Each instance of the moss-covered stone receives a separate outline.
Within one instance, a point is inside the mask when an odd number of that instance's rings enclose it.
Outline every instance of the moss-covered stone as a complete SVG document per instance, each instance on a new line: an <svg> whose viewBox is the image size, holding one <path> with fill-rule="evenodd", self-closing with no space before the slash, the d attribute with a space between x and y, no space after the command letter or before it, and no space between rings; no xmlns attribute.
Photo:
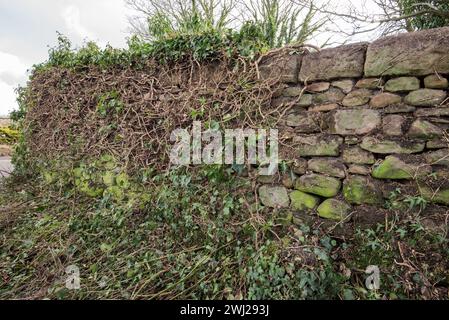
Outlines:
<svg viewBox="0 0 449 320"><path fill-rule="evenodd" d="M343 150L342 158L345 163L362 164L374 164L375 162L375 158L373 154L358 147L351 147Z"/></svg>
<svg viewBox="0 0 449 320"><path fill-rule="evenodd" d="M287 190L285 187L277 186L270 186L264 185L259 188L259 194L260 200L262 204L268 207L277 208L285 208L289 207L290 202Z"/></svg>
<svg viewBox="0 0 449 320"><path fill-rule="evenodd" d="M296 190L290 193L290 195L291 205L292 209L300 211L308 210L312 210L317 207L320 201L318 197L308 194L298 190Z"/></svg>
<svg viewBox="0 0 449 320"><path fill-rule="evenodd" d="M285 97L297 97L301 95L304 91L302 86L291 86L286 88L282 91L281 95Z"/></svg>
<svg viewBox="0 0 449 320"><path fill-rule="evenodd" d="M354 86L354 81L349 79L344 79L346 80L337 80L332 82L332 86L341 89L344 93L348 94L347 93L351 92Z"/></svg>
<svg viewBox="0 0 449 320"><path fill-rule="evenodd" d="M441 90L429 89L422 89L413 91L407 95L404 99L405 103L409 104L413 106L421 106L426 107L437 106L442 103L445 99L447 95L446 91Z"/></svg>
<svg viewBox="0 0 449 320"><path fill-rule="evenodd" d="M343 194L347 202L354 204L365 204L378 205L383 203L383 199L382 195L380 191L375 185L371 178L364 176L351 176L344 181L343 190Z"/></svg>
<svg viewBox="0 0 449 320"><path fill-rule="evenodd" d="M341 182L337 179L332 177L328 177L323 175L313 174L309 174L301 177L296 181L296 189L304 192L313 194L321 196L328 198L336 196L340 190L341 186Z"/></svg>
<svg viewBox="0 0 449 320"><path fill-rule="evenodd" d="M298 106L303 107L307 107L312 105L313 103L313 95L309 94L303 94L297 104Z"/></svg>
<svg viewBox="0 0 449 320"><path fill-rule="evenodd" d="M298 158L294 160L292 166L292 170L295 174L302 175L306 173L308 163L306 162L308 161L302 158Z"/></svg>
<svg viewBox="0 0 449 320"><path fill-rule="evenodd" d="M408 136L414 138L430 140L434 138L437 138L443 136L443 130L437 126L428 121L420 119L418 119L413 122L408 132Z"/></svg>
<svg viewBox="0 0 449 320"><path fill-rule="evenodd" d="M439 75L437 75L433 74L435 75L431 75L427 76L424 80L424 83L426 88L435 89L444 89L448 88L449 84L447 79Z"/></svg>
<svg viewBox="0 0 449 320"><path fill-rule="evenodd" d="M404 116L396 114L390 114L392 115L387 115L383 117L382 124L382 130L384 135L387 136L402 136L403 134L403 128L406 122L406 118Z"/></svg>
<svg viewBox="0 0 449 320"><path fill-rule="evenodd" d="M396 78L388 80L385 85L385 90L388 91L392 92L409 91L418 90L420 87L420 82L418 78L414 77L398 77L400 78Z"/></svg>
<svg viewBox="0 0 449 320"><path fill-rule="evenodd" d="M418 153L423 151L425 147L425 143L414 141L398 141L394 140L378 139L374 137L365 137L361 144L361 148L374 153L383 154L407 154Z"/></svg>
<svg viewBox="0 0 449 320"><path fill-rule="evenodd" d="M404 161L395 156L387 156L383 162L373 168L372 175L374 178L381 179L389 179L396 180L409 179L407 180L413 179L417 177L424 176L431 173L431 167L426 165L420 164L411 164Z"/></svg>
<svg viewBox="0 0 449 320"><path fill-rule="evenodd" d="M286 126L290 126L295 128L295 132L300 133L312 133L320 131L320 114L313 112L302 111L300 112L291 113L286 116Z"/></svg>
<svg viewBox="0 0 449 320"><path fill-rule="evenodd" d="M420 188L421 193L424 198L428 201L432 203L440 204L449 206L449 187L444 188L440 188L436 190L432 190L432 189L426 186Z"/></svg>
<svg viewBox="0 0 449 320"><path fill-rule="evenodd" d="M344 164L340 160L336 159L328 158L315 158L308 161L308 169L317 173L327 174L327 175L339 178L343 178L347 175L345 174L346 168Z"/></svg>
<svg viewBox="0 0 449 320"><path fill-rule="evenodd" d="M381 179L412 179L415 173L412 167L408 165L401 160L394 156L387 156L385 160L378 165L373 168L372 175L374 178Z"/></svg>
<svg viewBox="0 0 449 320"><path fill-rule="evenodd" d="M342 101L344 99L345 95L340 89L336 88L331 88L327 91L322 93L315 94L313 100L314 104L323 104L338 103Z"/></svg>
<svg viewBox="0 0 449 320"><path fill-rule="evenodd" d="M335 220L340 221L344 220L350 215L351 206L344 202L336 199L326 199L317 209L318 215L323 218Z"/></svg>
<svg viewBox="0 0 449 320"><path fill-rule="evenodd" d="M405 75L422 76L436 73L443 74L449 72L449 60L447 56L449 45L447 39L448 28L441 28L416 32L404 33L395 36L385 37L377 40L370 44L367 51L364 70L366 77L373 77L389 75L400 76Z"/></svg>
<svg viewBox="0 0 449 320"><path fill-rule="evenodd" d="M294 137L293 142L298 151L298 156L338 156L340 153L340 147L343 142L343 138L337 136L329 135L325 135L311 135L310 136L302 135Z"/></svg>
<svg viewBox="0 0 449 320"><path fill-rule="evenodd" d="M343 100L342 102L343 106L347 107L351 107L360 106L367 104L372 96L372 91L367 89L359 89L354 91L353 91L346 96Z"/></svg>
<svg viewBox="0 0 449 320"><path fill-rule="evenodd" d="M378 111L374 110L366 109L356 110L338 110L332 113L329 123L330 131L332 133L342 135L362 135L370 133L374 130L380 125L381 121L381 117Z"/></svg>
<svg viewBox="0 0 449 320"><path fill-rule="evenodd" d="M263 184L272 184L278 181L278 176L276 175L260 175L258 176L257 177L257 182Z"/></svg>
<svg viewBox="0 0 449 320"><path fill-rule="evenodd" d="M446 149L442 149L426 153L424 156L427 163L432 165L449 166L449 148L444 148Z"/></svg>
<svg viewBox="0 0 449 320"><path fill-rule="evenodd" d="M359 175L370 175L371 173L371 169L366 166L362 165L353 164L348 167L348 173Z"/></svg>

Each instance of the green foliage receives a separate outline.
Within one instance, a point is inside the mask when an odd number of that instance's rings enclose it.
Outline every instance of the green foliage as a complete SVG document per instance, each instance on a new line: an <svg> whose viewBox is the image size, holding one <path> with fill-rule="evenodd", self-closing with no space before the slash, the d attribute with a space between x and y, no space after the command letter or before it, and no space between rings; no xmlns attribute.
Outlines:
<svg viewBox="0 0 449 320"><path fill-rule="evenodd" d="M100 96L99 101L97 105L97 111L100 115L104 117L108 115L110 113L118 113L122 111L124 106L122 101L120 100L120 96L118 92L114 90L114 91L109 92Z"/></svg>
<svg viewBox="0 0 449 320"><path fill-rule="evenodd" d="M109 46L104 49L99 48L95 43L90 42L78 50L73 48L69 39L59 33L58 44L55 48L50 49L48 62L34 66L34 72L43 71L50 67L62 67L72 69L81 69L94 66L104 69L114 67L124 68L129 67L143 67L150 59L154 59L160 63L166 63L183 61L190 58L197 61L212 60L224 56L230 58L236 58L241 57L253 59L259 54L267 50L267 45L256 26L247 23L240 33L229 30L225 32L209 31L194 33L177 34L152 42L145 42L134 36L129 40L127 49L115 49Z"/></svg>
<svg viewBox="0 0 449 320"><path fill-rule="evenodd" d="M324 25L324 21L313 21L316 14L316 10L313 5L308 6L296 3L292 1L266 0L250 0L246 8L250 13L251 19L260 27L263 37L267 42L271 48L281 47L291 43L304 43L307 39Z"/></svg>
<svg viewBox="0 0 449 320"><path fill-rule="evenodd" d="M420 210L424 210L426 208L427 202L422 196L406 196L406 199L404 199L404 202L408 204L410 209L419 208Z"/></svg>
<svg viewBox="0 0 449 320"><path fill-rule="evenodd" d="M405 15L412 15L419 12L423 11L427 11L429 13L419 14L408 19L414 29L420 30L449 26L449 2L446 0L399 0L399 4L401 7Z"/></svg>
<svg viewBox="0 0 449 320"><path fill-rule="evenodd" d="M173 35L209 32L213 30L220 33L227 33L227 27L237 31L249 24L255 24L260 30L263 41L267 43L270 48L279 47L293 42L302 43L308 39L324 25L324 20L316 19L316 10L312 1L304 2L270 0L193 0L189 1L181 0L165 0L140 2L136 0L127 0L128 5L139 14L130 20L134 33L145 39L153 40L162 40Z"/></svg>
<svg viewBox="0 0 449 320"><path fill-rule="evenodd" d="M18 140L19 138L19 131L14 129L10 127L0 127L0 144L4 144L9 145L15 144Z"/></svg>
<svg viewBox="0 0 449 320"><path fill-rule="evenodd" d="M236 9L236 0L149 0L144 2L136 0L125 0L129 7L139 13L139 15L131 18L131 26L134 32L144 39L152 40L159 40L167 36L177 33L195 33L213 30L220 31L224 30L230 25L231 19L231 11Z"/></svg>

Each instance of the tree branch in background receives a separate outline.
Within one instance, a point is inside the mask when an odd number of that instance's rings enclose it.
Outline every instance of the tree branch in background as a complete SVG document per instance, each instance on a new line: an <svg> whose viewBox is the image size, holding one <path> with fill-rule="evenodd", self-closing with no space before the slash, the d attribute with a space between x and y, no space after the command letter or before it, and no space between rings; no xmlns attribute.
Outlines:
<svg viewBox="0 0 449 320"><path fill-rule="evenodd" d="M240 30L246 23L250 22L257 26L270 47L279 47L294 42L303 43L323 27L326 22L326 18L317 19L317 7L312 0L189 0L125 0L128 7L135 11L136 15L129 18L131 28L133 33L147 40L154 40L168 35L175 32L194 32L211 29L218 30L224 30L228 28Z"/></svg>
<svg viewBox="0 0 449 320"><path fill-rule="evenodd" d="M406 31L410 32L418 30L440 27L449 25L449 1L445 0L366 0L355 5L351 2L346 2L346 6L342 6L340 1L338 7L314 8L317 12L328 17L331 22L332 30L337 33L344 34L349 37L359 34L371 32L376 32L379 36L383 36L400 32ZM342 22L351 28L345 29L339 27Z"/></svg>

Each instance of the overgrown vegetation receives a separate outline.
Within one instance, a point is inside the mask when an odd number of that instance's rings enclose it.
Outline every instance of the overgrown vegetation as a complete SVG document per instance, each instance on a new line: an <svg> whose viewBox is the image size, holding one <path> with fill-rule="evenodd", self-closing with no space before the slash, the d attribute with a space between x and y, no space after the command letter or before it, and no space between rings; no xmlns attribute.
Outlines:
<svg viewBox="0 0 449 320"><path fill-rule="evenodd" d="M400 192L392 195L389 212L378 225L348 224L324 224L318 219L285 210L274 210L258 205L254 168L233 166L170 167L166 158L172 128L189 128L194 120L201 120L207 127L222 130L236 125L259 128L276 124L291 105L272 109L268 103L278 87L278 74L261 80L257 63L268 57L266 42L257 37L259 28L248 25L239 32L226 34L212 32L182 35L151 44L132 39L128 50L100 49L92 43L79 50L73 50L67 38L61 37L59 47L51 50L49 60L34 69L28 86L19 90L20 110L13 115L23 129L14 156L15 174L1 183L0 202L0 297L26 299L86 299L90 298L169 299L316 299L445 298L448 294L448 258L447 223L440 222L442 229L427 224L418 200L403 199ZM365 288L366 267L372 264L380 265L382 282L380 290L370 291ZM80 268L81 288L73 291L66 288L66 268L72 264ZM286 48L292 55L305 48ZM436 219L448 219L440 211ZM288 170L288 163L282 162L283 172Z"/></svg>
<svg viewBox="0 0 449 320"><path fill-rule="evenodd" d="M9 127L0 127L0 144L9 145L11 145L17 142L19 136L19 132L13 128Z"/></svg>
<svg viewBox="0 0 449 320"><path fill-rule="evenodd" d="M427 0L423 1L419 0L400 0L399 2L403 10L404 15L410 16L408 20L408 24L415 30L420 30L436 28L447 26L449 26L449 2L442 0Z"/></svg>
<svg viewBox="0 0 449 320"><path fill-rule="evenodd" d="M130 21L132 32L142 38L149 40L163 40L177 34L188 33L208 32L213 31L226 34L230 30L239 30L246 25L251 24L259 29L260 33L266 44L271 48L281 47L293 43L303 43L309 39L322 28L326 20L317 16L313 0L300 0L294 1L286 0L185 0L124 0L127 4L136 14L130 17Z"/></svg>

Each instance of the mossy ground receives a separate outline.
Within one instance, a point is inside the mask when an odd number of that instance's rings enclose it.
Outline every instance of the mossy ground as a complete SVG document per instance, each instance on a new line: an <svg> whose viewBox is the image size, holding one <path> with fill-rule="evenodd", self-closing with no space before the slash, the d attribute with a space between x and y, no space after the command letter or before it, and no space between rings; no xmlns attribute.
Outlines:
<svg viewBox="0 0 449 320"><path fill-rule="evenodd" d="M429 211L409 210L389 210L382 224L363 226L351 222L342 225L351 232L342 235L335 232L340 224L310 216L308 222L292 223L292 212L254 206L254 190L248 180L240 177L230 168L214 166L197 172L179 171L164 175L149 175L138 183L146 186L146 199L131 201L126 197L118 201L105 192L101 196L91 197L80 191L40 179L26 181L14 176L2 182L0 197L0 274L1 278L0 297L26 299L86 299L105 298L156 299L244 298L287 299L347 299L448 298L449 271L449 247L444 219L433 224L439 228L430 228L428 223ZM376 291L367 290L364 283L367 276L364 272L368 265L378 265L381 272L381 289ZM70 264L80 267L81 290L69 290L65 287L66 269ZM443 217L441 210L436 216Z"/></svg>

